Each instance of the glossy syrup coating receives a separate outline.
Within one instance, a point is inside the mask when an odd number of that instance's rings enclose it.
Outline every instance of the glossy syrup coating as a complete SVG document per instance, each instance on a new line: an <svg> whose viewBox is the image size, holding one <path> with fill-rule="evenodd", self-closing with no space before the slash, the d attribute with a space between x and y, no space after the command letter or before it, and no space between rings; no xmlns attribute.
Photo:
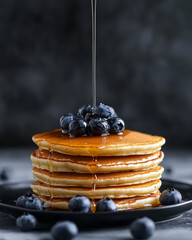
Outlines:
<svg viewBox="0 0 192 240"><path fill-rule="evenodd" d="M162 145L164 145L165 141L163 137L146 134L130 130L125 129L122 135L95 136L76 137L72 138L67 134L63 134L60 128L54 131L37 134L33 136L33 141L42 149L48 149L65 154L79 156L118 156L137 155L150 154L159 151Z"/></svg>

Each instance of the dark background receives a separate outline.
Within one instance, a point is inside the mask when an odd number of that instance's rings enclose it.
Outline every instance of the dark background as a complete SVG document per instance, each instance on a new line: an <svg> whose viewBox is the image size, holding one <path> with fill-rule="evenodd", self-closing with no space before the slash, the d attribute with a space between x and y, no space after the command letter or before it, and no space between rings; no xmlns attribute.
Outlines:
<svg viewBox="0 0 192 240"><path fill-rule="evenodd" d="M127 128L149 133L161 135L167 139L167 146L175 148L187 148L192 147L192 16L192 0L98 0L97 29L97 101L108 104L114 107L119 115L125 120ZM59 128L59 118L63 113L74 112L82 105L91 103L91 0L0 0L0 146L17 146L32 145L31 136L36 133Z"/></svg>

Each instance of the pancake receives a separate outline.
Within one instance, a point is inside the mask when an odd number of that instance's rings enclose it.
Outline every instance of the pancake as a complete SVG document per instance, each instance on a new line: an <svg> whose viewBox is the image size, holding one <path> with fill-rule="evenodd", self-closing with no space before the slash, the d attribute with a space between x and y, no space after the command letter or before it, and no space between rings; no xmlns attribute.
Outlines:
<svg viewBox="0 0 192 240"><path fill-rule="evenodd" d="M91 201L93 212L98 201L103 198L108 197L114 200L119 210L127 210L140 208L157 206L159 203L159 189L161 185L160 179L163 172L163 167L157 165L163 160L164 154L160 150L165 141L162 137L141 133L129 130L125 130L122 135L95 136L75 137L71 137L67 134L62 133L61 129L34 135L32 140L40 147L31 154L31 159L33 167L33 175L36 180L31 186L34 193L49 207L68 210L68 206L69 200L77 195L88 197Z"/></svg>
<svg viewBox="0 0 192 240"><path fill-rule="evenodd" d="M119 199L113 199L113 200L116 204L118 208L118 211L128 210L132 210L145 207L150 208L150 207L154 207L159 205L159 199L160 193L161 192L157 191L154 193L150 194L146 196L140 197L127 198ZM47 208L54 208L59 209L68 210L68 204L70 199L58 199L60 198L52 199L48 198L44 196L37 195L37 197L41 199L45 204L43 205ZM98 201L98 200L94 201L91 201L91 211L93 212L95 211L95 207Z"/></svg>
<svg viewBox="0 0 192 240"><path fill-rule="evenodd" d="M163 172L163 167L159 166L156 166L158 167L148 169L148 170L135 171L121 172L115 173L95 174L91 174L69 173L54 173L56 172L50 173L49 171L43 170L36 168L33 169L33 175L36 180L51 186L63 186L92 187L94 183L97 187L119 186L123 186L144 183L150 181L159 179L161 176Z"/></svg>
<svg viewBox="0 0 192 240"><path fill-rule="evenodd" d="M110 187L100 188L93 186L92 188L78 187L72 187L54 186L50 186L41 182L37 181L31 185L32 189L35 194L53 198L71 198L77 196L75 195L79 195L87 197L91 199L99 199L107 197L114 198L128 198L138 196L144 196L155 192L159 189L161 185L161 181L159 180L155 180L149 182L127 186Z"/></svg>
<svg viewBox="0 0 192 240"><path fill-rule="evenodd" d="M89 173L106 173L126 171L135 170L139 170L152 168L158 165L162 161L164 156L163 152L158 151L154 153L145 155L118 156L104 157L95 157L77 156L73 156L67 155L45 150L37 150L31 154L31 159L33 167L45 170L52 172L66 172Z"/></svg>
<svg viewBox="0 0 192 240"><path fill-rule="evenodd" d="M139 155L148 154L156 152L160 150L162 145L165 143L165 138L158 136L154 136L134 131L128 130L124 130L123 135L94 136L76 137L72 138L67 134L62 133L61 129L60 129L49 132L34 135L32 139L38 145L40 149L45 149L50 150L64 154L78 156L116 156Z"/></svg>

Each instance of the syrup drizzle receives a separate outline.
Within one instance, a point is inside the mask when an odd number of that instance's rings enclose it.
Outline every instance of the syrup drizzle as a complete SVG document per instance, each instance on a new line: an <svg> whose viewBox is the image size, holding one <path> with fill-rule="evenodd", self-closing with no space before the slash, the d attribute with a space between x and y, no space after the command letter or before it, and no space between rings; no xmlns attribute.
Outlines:
<svg viewBox="0 0 192 240"><path fill-rule="evenodd" d="M92 105L95 106L96 106L96 8L97 0L91 0L92 12Z"/></svg>
<svg viewBox="0 0 192 240"><path fill-rule="evenodd" d="M91 172L92 176L92 194L93 192L92 196L93 196L91 200L91 204L92 202L93 209L91 209L92 212L95 211L96 204L95 201L95 196L96 186L97 178L98 178L96 173L95 172L97 168L97 157L92 157L92 161L91 161L88 163L90 172Z"/></svg>
<svg viewBox="0 0 192 240"><path fill-rule="evenodd" d="M52 156L54 152L51 150L49 150L48 160L49 168L49 172L50 180L49 184L50 194L50 202L51 202L53 198L53 194L52 181L53 168L52 161L50 158L52 158Z"/></svg>

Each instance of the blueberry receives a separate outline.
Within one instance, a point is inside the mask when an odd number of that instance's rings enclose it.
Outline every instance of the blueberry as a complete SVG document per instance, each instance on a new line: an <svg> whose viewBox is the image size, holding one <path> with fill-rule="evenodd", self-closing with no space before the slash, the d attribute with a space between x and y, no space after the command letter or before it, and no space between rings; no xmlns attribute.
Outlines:
<svg viewBox="0 0 192 240"><path fill-rule="evenodd" d="M82 106L81 108L79 108L78 112L84 119L86 115L88 112L89 114L93 112L93 107L90 105L86 105Z"/></svg>
<svg viewBox="0 0 192 240"><path fill-rule="evenodd" d="M83 115L80 115L78 112L76 115L75 113L73 120L83 119L83 120L85 119L81 116Z"/></svg>
<svg viewBox="0 0 192 240"><path fill-rule="evenodd" d="M78 234L78 229L75 223L74 223L70 221L62 221L64 222L60 222L54 225L51 230L51 233L53 237L53 239L58 240L70 240L77 236Z"/></svg>
<svg viewBox="0 0 192 240"><path fill-rule="evenodd" d="M90 134L91 135L96 136L107 135L109 130L109 125L106 119L98 118L94 119L92 119L88 124L88 131Z"/></svg>
<svg viewBox="0 0 192 240"><path fill-rule="evenodd" d="M159 199L160 203L164 205L169 205L181 203L182 199L182 197L181 193L177 190L173 188L168 188L162 192Z"/></svg>
<svg viewBox="0 0 192 240"><path fill-rule="evenodd" d="M3 169L2 170L0 173L0 180L1 180L5 181L10 179L11 174L11 170L7 168Z"/></svg>
<svg viewBox="0 0 192 240"><path fill-rule="evenodd" d="M43 210L43 204L41 200L39 198L35 197L30 197L32 198L28 198L25 204L26 206L26 208L31 209L39 210Z"/></svg>
<svg viewBox="0 0 192 240"><path fill-rule="evenodd" d="M77 120L73 120L69 125L69 131L70 135L76 137L80 137L86 134L86 130L87 124L83 119L75 119Z"/></svg>
<svg viewBox="0 0 192 240"><path fill-rule="evenodd" d="M117 116L113 108L107 105L100 103L98 107L94 108L93 113L96 116L94 117L103 118L109 119L109 118Z"/></svg>
<svg viewBox="0 0 192 240"><path fill-rule="evenodd" d="M20 196L16 201L16 206L25 208L26 207L25 202L26 204L26 197L24 196Z"/></svg>
<svg viewBox="0 0 192 240"><path fill-rule="evenodd" d="M35 217L33 215L29 214L25 215L23 215L18 218L17 218L16 222L16 226L22 231L29 231L33 230L36 226L37 225L37 221Z"/></svg>
<svg viewBox="0 0 192 240"><path fill-rule="evenodd" d="M95 116L93 113L87 113L85 117L85 121L88 122L95 118L98 118L96 117Z"/></svg>
<svg viewBox="0 0 192 240"><path fill-rule="evenodd" d="M131 232L134 238L139 239L146 239L150 237L154 234L155 229L155 225L154 221L147 217L143 217L143 218L138 219L133 222L130 227Z"/></svg>
<svg viewBox="0 0 192 240"><path fill-rule="evenodd" d="M16 202L16 206L30 209L39 210L43 210L43 204L41 200L39 198L35 197L31 194L27 194L23 196L21 196L19 197Z"/></svg>
<svg viewBox="0 0 192 240"><path fill-rule="evenodd" d="M89 212L91 208L91 204L90 200L86 197L77 195L77 196L71 199L70 199L69 203L69 207L68 205L70 211L73 212L78 212L87 213Z"/></svg>
<svg viewBox="0 0 192 240"><path fill-rule="evenodd" d="M60 119L60 125L62 129L63 134L64 133L67 133L69 131L69 127L70 121L71 123L74 119L74 115L71 113L70 113L63 115Z"/></svg>
<svg viewBox="0 0 192 240"><path fill-rule="evenodd" d="M172 174L173 170L171 167L167 167L166 169L165 167L165 172L168 174Z"/></svg>
<svg viewBox="0 0 192 240"><path fill-rule="evenodd" d="M123 120L122 119L117 117L118 118L112 118L108 120L108 122L110 126L110 131L109 129L110 134L122 134L125 128L125 124Z"/></svg>
<svg viewBox="0 0 192 240"><path fill-rule="evenodd" d="M96 208L96 212L117 212L118 210L118 209L114 201L107 197L105 198L100 200L97 204Z"/></svg>

